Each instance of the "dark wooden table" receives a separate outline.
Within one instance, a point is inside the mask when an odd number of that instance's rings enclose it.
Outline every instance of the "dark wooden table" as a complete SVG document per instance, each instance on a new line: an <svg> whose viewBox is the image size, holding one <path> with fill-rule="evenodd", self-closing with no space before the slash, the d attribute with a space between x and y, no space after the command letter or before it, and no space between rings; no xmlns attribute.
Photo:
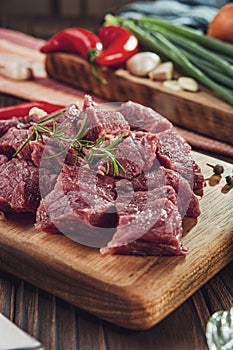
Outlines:
<svg viewBox="0 0 233 350"><path fill-rule="evenodd" d="M46 350L145 350L207 350L205 330L208 319L215 311L229 309L233 304L232 296L233 292L232 278L233 274L233 264L231 263L220 272L175 311L154 327L147 331L133 331L120 328L103 321L37 288L2 271L0 265L0 311L24 330L42 342ZM8 105L20 102L18 98L0 95L0 105Z"/></svg>
<svg viewBox="0 0 233 350"><path fill-rule="evenodd" d="M165 319L148 331L133 331L122 329L104 322L41 290L0 271L0 311L23 329L41 341L47 350L130 350L203 350L207 349L205 334L206 324L211 314L218 310L227 309L232 306L233 284L232 286L233 264L230 264L198 291L181 306Z"/></svg>

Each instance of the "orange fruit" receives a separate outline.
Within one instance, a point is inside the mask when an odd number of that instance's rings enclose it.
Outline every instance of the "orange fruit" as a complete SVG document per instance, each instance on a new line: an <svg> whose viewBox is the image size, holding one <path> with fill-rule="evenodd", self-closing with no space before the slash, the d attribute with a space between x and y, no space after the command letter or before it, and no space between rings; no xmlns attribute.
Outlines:
<svg viewBox="0 0 233 350"><path fill-rule="evenodd" d="M233 43L233 2L224 6L218 11L216 15L210 23L208 27L207 34L209 36L228 42Z"/></svg>

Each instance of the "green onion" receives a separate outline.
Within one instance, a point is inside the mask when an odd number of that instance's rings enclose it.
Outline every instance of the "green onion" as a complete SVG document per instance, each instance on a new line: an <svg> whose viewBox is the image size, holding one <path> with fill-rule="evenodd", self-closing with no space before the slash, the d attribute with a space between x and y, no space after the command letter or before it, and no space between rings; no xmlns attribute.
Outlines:
<svg viewBox="0 0 233 350"><path fill-rule="evenodd" d="M187 52L185 52L186 55L191 62L201 69L205 73L210 77L214 79L217 82L233 90L233 79L227 76L223 76L220 70L217 70L215 66L210 64L210 63L205 61L205 60L198 57L194 55Z"/></svg>
<svg viewBox="0 0 233 350"><path fill-rule="evenodd" d="M137 21L142 24L147 24L152 25L154 24L164 28L172 32L173 33L178 34L191 40L202 45L203 46L215 51L220 52L227 55L228 56L233 57L233 45L208 36L203 34L197 30L182 26L175 25L167 21L161 19L148 17L144 17L137 19Z"/></svg>
<svg viewBox="0 0 233 350"><path fill-rule="evenodd" d="M145 28L149 30L151 34L158 33L158 32L162 34L170 41L176 46L177 46L205 59L206 61L210 61L218 67L224 72L230 76L233 77L233 67L230 63L217 55L202 47L202 46L191 40L180 36L165 30L164 29L157 26L153 26L149 28L146 25Z"/></svg>

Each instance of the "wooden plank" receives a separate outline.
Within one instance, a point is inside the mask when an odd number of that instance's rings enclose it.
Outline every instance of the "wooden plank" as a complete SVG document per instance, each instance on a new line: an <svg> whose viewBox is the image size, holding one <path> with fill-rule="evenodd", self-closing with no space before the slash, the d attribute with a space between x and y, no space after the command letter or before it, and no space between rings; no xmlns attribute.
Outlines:
<svg viewBox="0 0 233 350"><path fill-rule="evenodd" d="M215 96L215 95L202 86L200 92L195 93L183 91L173 91L164 87L161 82L156 82L146 78L140 78L130 75L125 69L119 69L114 71L105 67L96 67L98 74L105 79L109 83L105 85L96 80L91 70L90 64L78 56L64 53L51 53L46 56L46 68L48 75L52 78L66 83L74 87L90 92L95 95L113 101L124 101L133 100L154 109L177 125L215 139L226 142L233 145L232 131L233 127L233 107Z"/></svg>
<svg viewBox="0 0 233 350"><path fill-rule="evenodd" d="M206 324L212 313L216 311L229 309L232 305L233 286L232 281L233 267L233 263L227 266L174 312L154 327L148 331L140 332L123 329L102 321L60 300L45 292L41 291L27 283L23 283L19 285L18 280L7 274L0 275L0 284L3 288L0 294L0 312L4 312L7 317L8 315L4 310L9 309L11 315L15 315L21 325L22 323L18 316L22 319L31 313L37 317L34 320L35 324L32 335L42 343L45 349L54 350L74 349L81 350L154 350L208 350L205 334ZM32 328L28 322L23 322L23 329L28 333ZM16 291L17 299L11 304L11 296L12 290ZM38 295L38 305L30 301L36 298L33 294ZM67 328L69 327L69 339L67 336ZM27 303L22 301L23 298L27 299ZM212 289L211 295L207 290ZM21 307L22 303L24 306L23 310ZM7 286L4 290L4 285Z"/></svg>
<svg viewBox="0 0 233 350"><path fill-rule="evenodd" d="M200 203L202 213L197 224L184 238L184 243L191 250L186 257L157 257L111 256L101 257L97 249L82 246L61 235L48 235L37 231L33 226L33 217L26 215L12 215L8 217L8 222L0 222L0 264L3 269L59 297L108 321L127 328L138 329L147 329L157 323L178 307L191 295L227 264L232 260L233 206L232 208L233 189L227 193L222 192L225 182L224 176L217 186L207 186ZM225 168L225 174L232 174L232 165L226 163L198 153L193 153L207 178L213 173L206 163L221 163Z"/></svg>

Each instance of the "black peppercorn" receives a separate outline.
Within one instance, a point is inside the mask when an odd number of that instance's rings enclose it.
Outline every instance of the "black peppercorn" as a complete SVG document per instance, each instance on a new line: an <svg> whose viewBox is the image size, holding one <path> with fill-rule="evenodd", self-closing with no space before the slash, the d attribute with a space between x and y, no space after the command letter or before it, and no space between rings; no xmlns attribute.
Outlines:
<svg viewBox="0 0 233 350"><path fill-rule="evenodd" d="M233 176L227 175L229 176L226 176L225 180L226 178L226 183L231 186L233 186Z"/></svg>
<svg viewBox="0 0 233 350"><path fill-rule="evenodd" d="M208 166L212 167L215 175L221 175L224 171L224 167L218 164L214 166L210 164L207 163Z"/></svg>

